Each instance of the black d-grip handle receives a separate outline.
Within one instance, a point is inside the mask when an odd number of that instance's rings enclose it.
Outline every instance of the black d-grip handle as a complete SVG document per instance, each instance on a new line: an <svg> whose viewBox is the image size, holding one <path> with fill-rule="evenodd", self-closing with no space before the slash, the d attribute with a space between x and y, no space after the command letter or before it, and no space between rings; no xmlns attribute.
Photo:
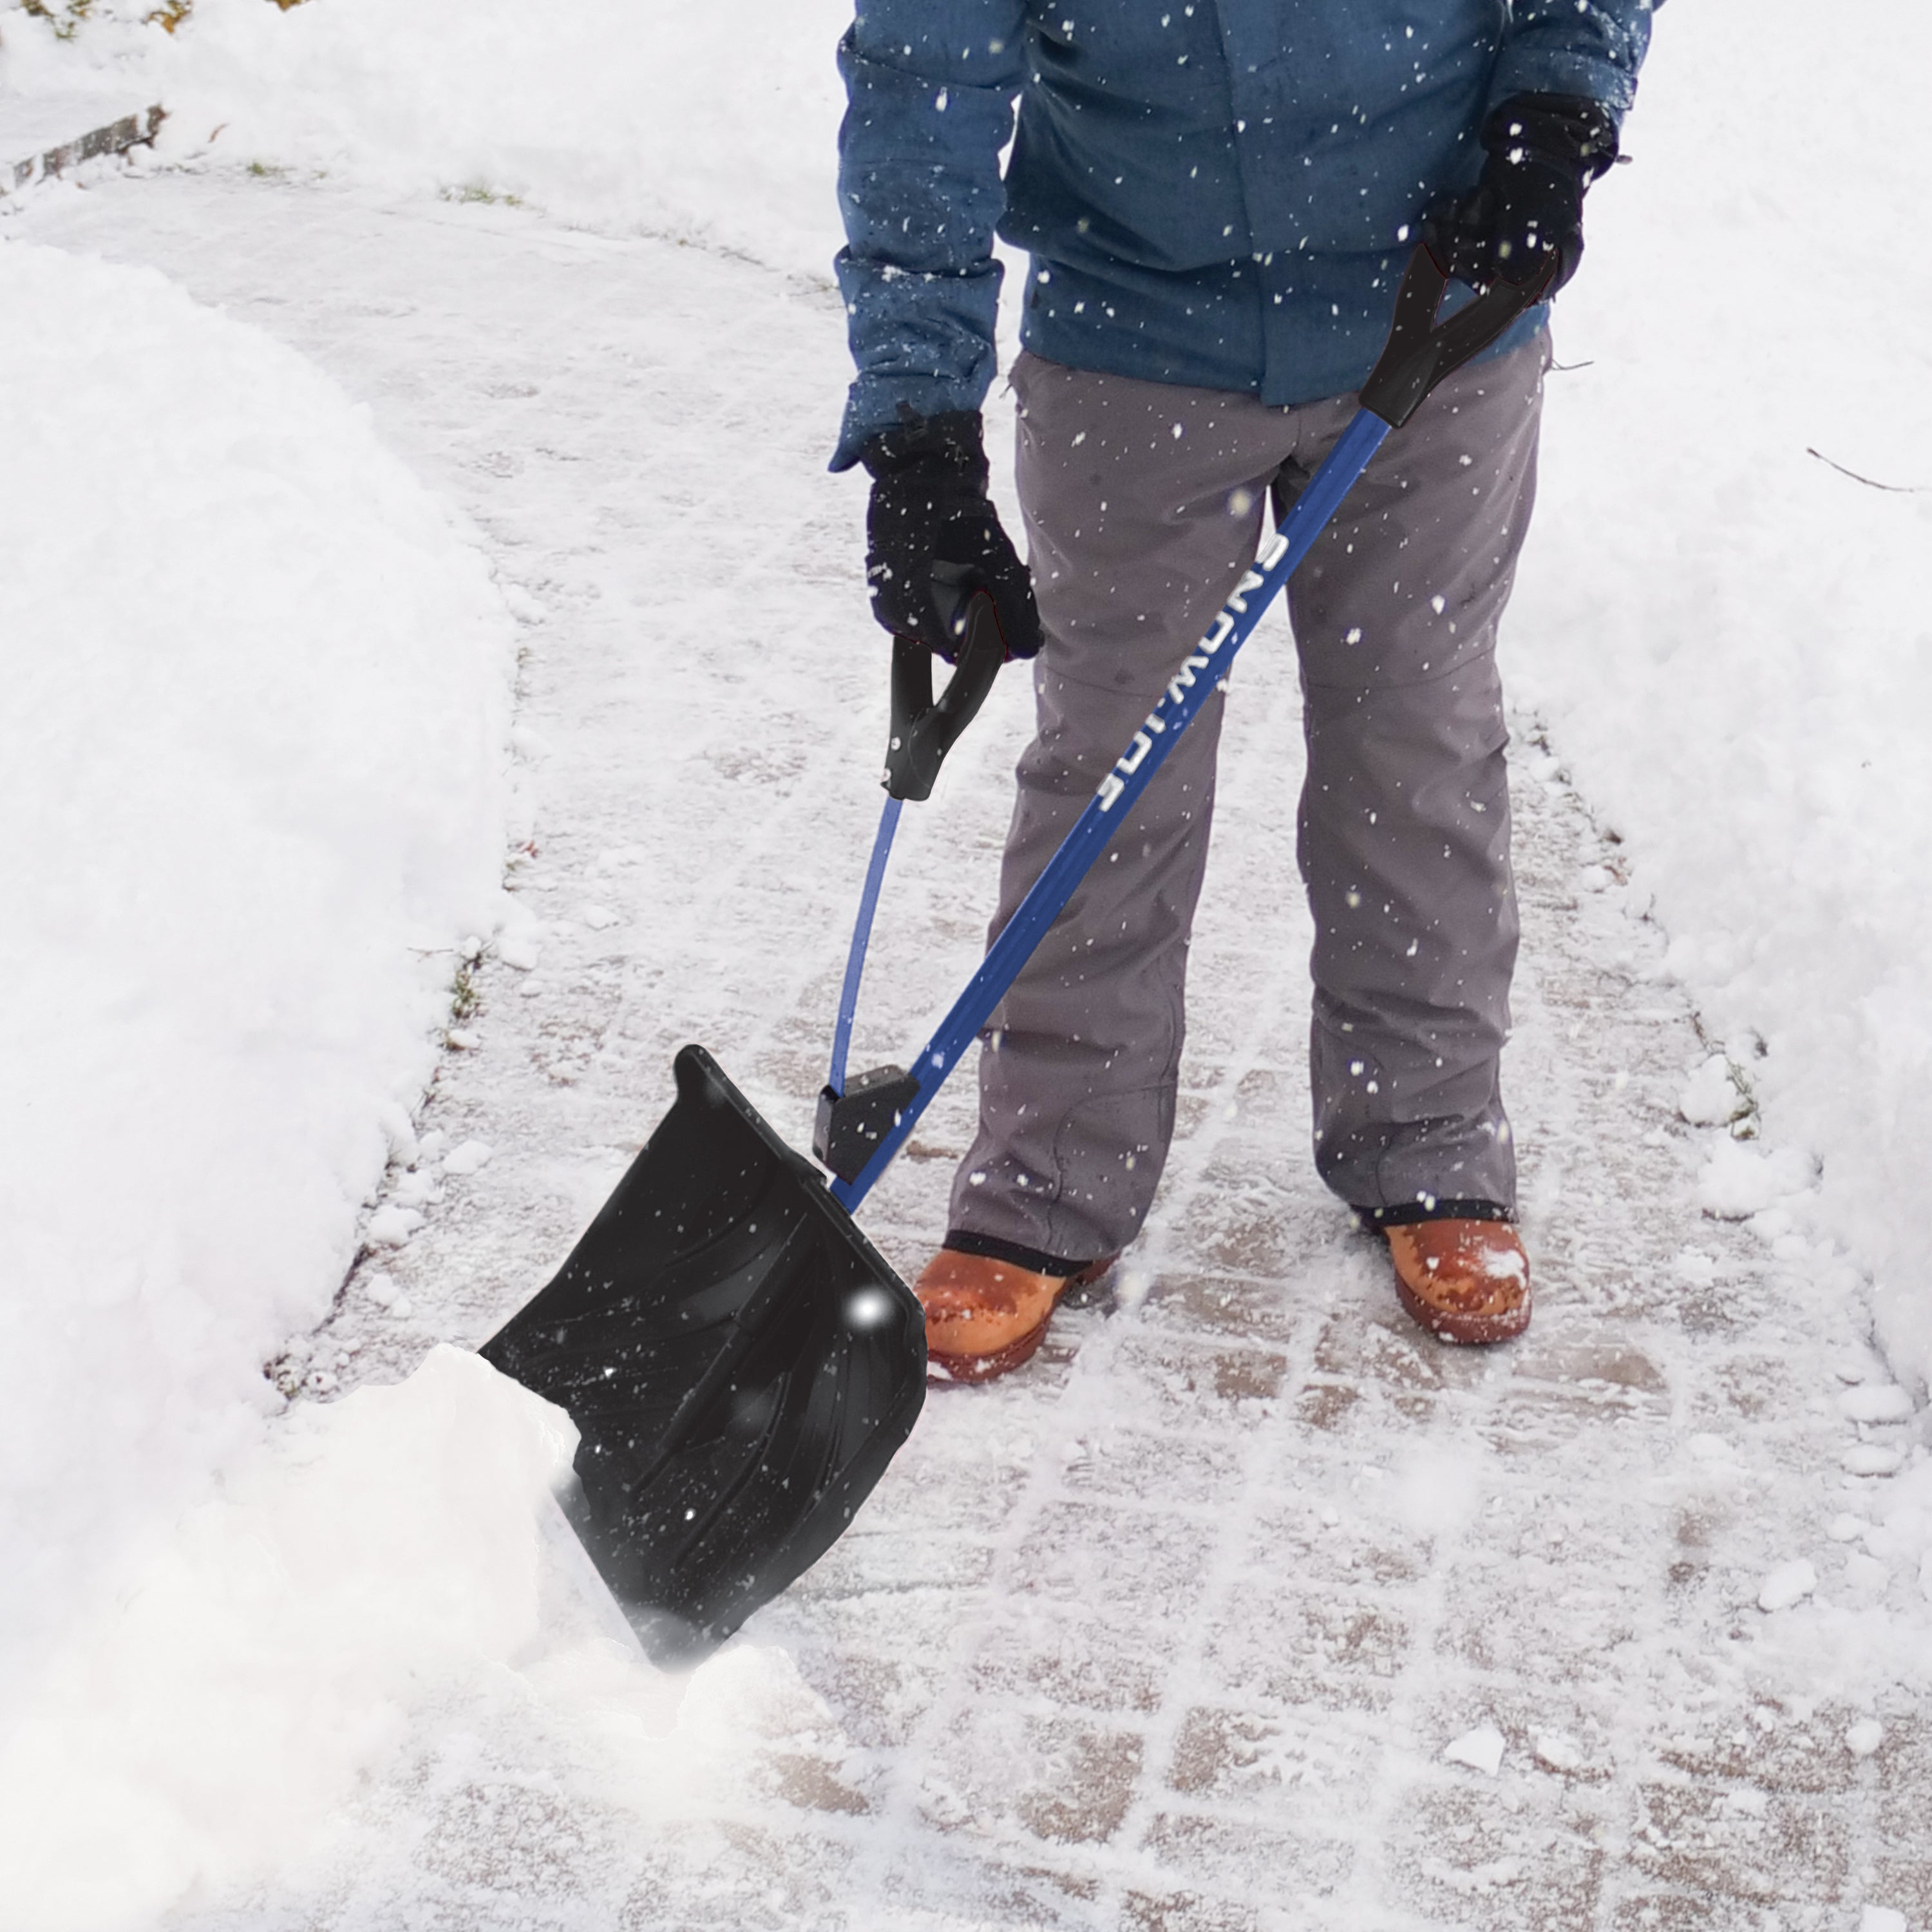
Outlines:
<svg viewBox="0 0 1932 1932"><path fill-rule="evenodd" d="M1360 394L1360 405L1393 428L1401 428L1437 384L1494 344L1515 321L1544 298L1558 272L1559 261L1554 254L1522 284L1499 280L1438 327L1435 317L1450 278L1447 266L1425 243L1414 249L1398 290L1394 320L1385 348Z"/></svg>
<svg viewBox="0 0 1932 1932"><path fill-rule="evenodd" d="M982 590L970 593L963 615L963 640L952 674L935 702L932 687L932 653L918 638L900 635L894 638L891 682L891 728L881 784L892 798L917 802L928 798L944 758L980 709L1006 656L992 597Z"/></svg>

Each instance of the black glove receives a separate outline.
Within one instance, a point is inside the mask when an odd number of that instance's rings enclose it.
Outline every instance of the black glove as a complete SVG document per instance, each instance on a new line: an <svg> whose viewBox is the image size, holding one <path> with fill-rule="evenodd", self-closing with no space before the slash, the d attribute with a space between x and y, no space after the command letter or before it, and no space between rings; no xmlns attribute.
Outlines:
<svg viewBox="0 0 1932 1932"><path fill-rule="evenodd" d="M1554 254L1558 263L1549 292L1562 286L1574 274L1582 255L1582 209L1586 190L1618 157L1616 124L1600 102L1580 96L1526 93L1513 97L1490 112L1480 135L1487 156L1478 186L1467 194L1442 197L1425 212L1423 236L1453 275L1482 292L1498 280L1519 284L1529 280Z"/></svg>
<svg viewBox="0 0 1932 1932"><path fill-rule="evenodd" d="M1029 574L1009 539L986 494L988 472L980 413L959 410L922 418L906 410L902 422L868 439L860 455L874 480L868 512L867 573L875 619L892 634L916 637L949 662L956 662L962 639L964 607L971 590L982 588L991 594L1009 658L1031 658L1041 647L1040 623Z"/></svg>

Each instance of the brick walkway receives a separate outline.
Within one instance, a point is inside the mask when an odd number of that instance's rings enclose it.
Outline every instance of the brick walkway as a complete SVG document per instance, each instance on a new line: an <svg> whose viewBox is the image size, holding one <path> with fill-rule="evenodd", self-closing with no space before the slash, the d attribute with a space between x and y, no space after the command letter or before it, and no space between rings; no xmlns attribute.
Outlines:
<svg viewBox="0 0 1932 1932"><path fill-rule="evenodd" d="M1523 1343L1493 1354L1445 1352L1400 1317L1374 1247L1350 1230L1309 1172L1302 1070L1306 934L1292 872L1294 680L1279 630L1244 660L1234 699L1178 1144L1152 1228L1102 1300L1066 1316L1034 1367L996 1388L935 1390L916 1433L849 1536L686 1691L685 1712L740 1713L728 1753L556 1720L540 1671L432 1702L329 1846L266 1892L181 1915L180 1928L884 1927L1811 1932L1932 1928L1932 1624L1918 1576L1875 1524L1924 1486L1923 1423L1856 1424L1840 1399L1850 1384L1880 1381L1850 1276L1769 1216L1748 1227L1701 1216L1693 1187L1708 1136L1678 1120L1674 1101L1703 1048L1608 848L1522 720L1518 800L1527 946L1510 1072L1540 1313ZM388 440L482 529L530 627L522 716L532 843L515 874L543 929L536 969L483 962L476 1050L449 1057L420 1124L497 1150L476 1176L392 1177L430 1216L410 1246L361 1267L328 1326L280 1365L290 1385L404 1373L432 1340L478 1340L540 1281L662 1108L674 1047L704 1037L782 1129L803 1142L869 816L879 665L858 615L856 490L814 481L842 376L836 301L693 250L570 235L488 208L385 209L346 194L214 176L115 183L36 202L19 230L155 266L304 349L372 406ZM978 944L1024 695L1012 680L908 840L884 913L857 1064L915 1041ZM868 1227L908 1271L937 1228L970 1096L952 1093L866 1210ZM1817 1581L1791 1608L1757 1607L1767 1575L1802 1558Z"/></svg>

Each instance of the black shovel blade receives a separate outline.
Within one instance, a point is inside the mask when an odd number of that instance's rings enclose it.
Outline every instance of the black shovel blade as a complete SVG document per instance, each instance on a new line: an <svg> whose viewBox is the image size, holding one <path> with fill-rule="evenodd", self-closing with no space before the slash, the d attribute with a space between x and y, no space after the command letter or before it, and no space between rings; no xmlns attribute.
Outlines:
<svg viewBox="0 0 1932 1932"><path fill-rule="evenodd" d="M803 1573L842 1534L911 1430L925 1396L926 1335L919 1303L831 1196L815 1168L783 1143L700 1046L676 1056L677 1100L557 1275L480 1351L486 1360L569 1413L581 1434L574 1466L583 1491L566 1505L588 1552L652 1654L661 1660L702 1653Z"/></svg>

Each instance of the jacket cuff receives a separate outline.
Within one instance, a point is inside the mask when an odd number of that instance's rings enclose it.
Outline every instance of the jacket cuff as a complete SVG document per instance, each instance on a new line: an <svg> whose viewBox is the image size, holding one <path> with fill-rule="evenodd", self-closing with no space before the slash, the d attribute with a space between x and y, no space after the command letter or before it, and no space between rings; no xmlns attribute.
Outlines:
<svg viewBox="0 0 1932 1932"><path fill-rule="evenodd" d="M838 440L828 469L836 472L850 470L860 461L865 444L876 435L904 424L906 412L924 419L959 412L978 412L988 385L949 383L928 378L862 376L850 386Z"/></svg>
<svg viewBox="0 0 1932 1932"><path fill-rule="evenodd" d="M1493 74L1486 112L1492 112L1516 95L1539 94L1583 97L1598 102L1618 127L1636 97L1636 73L1602 56L1527 46L1506 48Z"/></svg>
<svg viewBox="0 0 1932 1932"><path fill-rule="evenodd" d="M857 258L848 248L834 263L847 308L849 340L859 373L848 393L844 422L830 466L836 471L850 467L867 437L902 420L902 407L922 418L981 408L995 370L994 325L1002 270L997 260L989 260L961 274L918 275Z"/></svg>

